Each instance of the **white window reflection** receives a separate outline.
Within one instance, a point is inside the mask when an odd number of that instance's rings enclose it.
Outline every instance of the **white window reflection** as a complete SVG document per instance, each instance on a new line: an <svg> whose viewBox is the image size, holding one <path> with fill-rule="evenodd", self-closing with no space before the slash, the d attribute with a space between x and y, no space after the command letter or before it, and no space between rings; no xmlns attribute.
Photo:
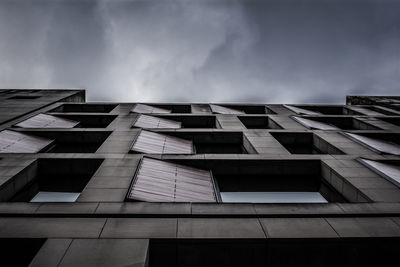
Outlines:
<svg viewBox="0 0 400 267"><path fill-rule="evenodd" d="M221 197L223 202L230 203L329 203L319 192L221 192Z"/></svg>
<svg viewBox="0 0 400 267"><path fill-rule="evenodd" d="M80 194L81 193L72 192L74 193L66 192L55 192L39 191L31 200L30 202L74 202L76 201Z"/></svg>

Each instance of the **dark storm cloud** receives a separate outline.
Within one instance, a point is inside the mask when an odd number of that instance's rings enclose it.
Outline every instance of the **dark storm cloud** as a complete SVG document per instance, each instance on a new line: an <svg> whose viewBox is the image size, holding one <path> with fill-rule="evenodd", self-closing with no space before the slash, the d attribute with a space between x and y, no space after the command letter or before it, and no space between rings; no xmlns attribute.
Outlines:
<svg viewBox="0 0 400 267"><path fill-rule="evenodd" d="M157 1L100 0L72 1L25 0L2 1L0 5L0 88L42 87L71 88L87 88L89 100L130 101L190 101L279 102L342 103L346 94L398 94L400 77L400 1L341 1L325 0L303 1L299 0L261 1L244 0L240 1L205 0Z"/></svg>

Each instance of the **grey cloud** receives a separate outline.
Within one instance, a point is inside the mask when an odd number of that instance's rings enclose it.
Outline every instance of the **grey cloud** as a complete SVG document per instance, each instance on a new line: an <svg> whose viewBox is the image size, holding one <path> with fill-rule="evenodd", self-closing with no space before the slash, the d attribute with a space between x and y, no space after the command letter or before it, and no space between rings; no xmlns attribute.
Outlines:
<svg viewBox="0 0 400 267"><path fill-rule="evenodd" d="M291 103L296 102L321 103L343 103L345 94L398 94L400 78L400 34L399 1L249 1L188 1L136 1L122 0L50 1L46 0L30 1L0 1L0 88L40 87L57 88L87 88L88 99L94 101L190 101Z"/></svg>

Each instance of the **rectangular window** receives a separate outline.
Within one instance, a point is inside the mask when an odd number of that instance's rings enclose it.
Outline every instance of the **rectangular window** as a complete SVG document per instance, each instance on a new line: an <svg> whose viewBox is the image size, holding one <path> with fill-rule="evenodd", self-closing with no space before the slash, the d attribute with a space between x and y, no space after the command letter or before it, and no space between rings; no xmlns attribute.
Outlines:
<svg viewBox="0 0 400 267"><path fill-rule="evenodd" d="M400 155L399 135L396 134L392 135L387 135L387 139L381 139L386 135L384 134L373 135L348 133L344 133L344 134L344 135L360 144L365 146L380 153L396 155Z"/></svg>
<svg viewBox="0 0 400 267"><path fill-rule="evenodd" d="M245 114L245 112L240 110L235 109L224 106L212 104L210 104L210 107L213 113L222 114Z"/></svg>
<svg viewBox="0 0 400 267"><path fill-rule="evenodd" d="M145 113L149 114L156 113L171 113L172 111L173 110L161 108L149 105L143 104L136 104L132 110L131 111L131 112L138 113Z"/></svg>
<svg viewBox="0 0 400 267"><path fill-rule="evenodd" d="M359 159L359 161L369 168L381 175L381 176L385 178L399 187L400 187L400 161L396 160L397 161L386 160L382 161L365 159Z"/></svg>
<svg viewBox="0 0 400 267"><path fill-rule="evenodd" d="M76 127L79 123L78 121L71 120L51 115L45 114L39 114L35 116L34 116L15 125L16 127L27 128L72 128Z"/></svg>
<svg viewBox="0 0 400 267"><path fill-rule="evenodd" d="M231 203L327 203L327 200L318 192L221 192L222 202Z"/></svg>
<svg viewBox="0 0 400 267"><path fill-rule="evenodd" d="M267 116L238 116L239 119L247 129L281 129L283 128L279 125L269 117Z"/></svg>
<svg viewBox="0 0 400 267"><path fill-rule="evenodd" d="M61 158L59 159L40 159L28 166L19 173L11 178L11 182L7 184L7 186L2 188L7 194L13 192L8 198L4 198L4 193L2 201L23 202L75 202L104 159L75 159Z"/></svg>
<svg viewBox="0 0 400 267"><path fill-rule="evenodd" d="M332 145L316 134L311 133L297 132L270 132L271 135L292 154L344 154L342 151Z"/></svg>
<svg viewBox="0 0 400 267"><path fill-rule="evenodd" d="M304 126L310 129L323 130L341 130L339 129L348 130L380 130L376 127L361 120L354 117L348 116L317 116L319 117L313 116L302 117L298 116L292 116L292 118Z"/></svg>
<svg viewBox="0 0 400 267"><path fill-rule="evenodd" d="M45 150L54 144L54 140L49 138L41 137L36 136L20 132L8 130L4 130L0 132L0 153L37 153Z"/></svg>
<svg viewBox="0 0 400 267"><path fill-rule="evenodd" d="M81 193L61 192L52 192L40 191L29 201L32 202L75 202L79 196L80 194Z"/></svg>
<svg viewBox="0 0 400 267"><path fill-rule="evenodd" d="M155 128L153 129L160 128L181 128L182 123L180 122L168 119L156 117L154 116L144 115L140 114L137 118L133 125L133 127L142 128L149 128L147 129Z"/></svg>
<svg viewBox="0 0 400 267"><path fill-rule="evenodd" d="M112 111L113 109L117 107L117 104L63 104L56 108L51 110L50 112L74 113L108 113Z"/></svg>
<svg viewBox="0 0 400 267"><path fill-rule="evenodd" d="M167 162L148 158L143 158L139 166L135 177L127 196L127 200L154 202L216 202L216 195L211 174L209 171L189 167L182 165Z"/></svg>
<svg viewBox="0 0 400 267"><path fill-rule="evenodd" d="M139 134L132 147L131 151L139 153L156 154L193 154L194 152L193 142L189 140L184 139L163 134L142 130Z"/></svg>

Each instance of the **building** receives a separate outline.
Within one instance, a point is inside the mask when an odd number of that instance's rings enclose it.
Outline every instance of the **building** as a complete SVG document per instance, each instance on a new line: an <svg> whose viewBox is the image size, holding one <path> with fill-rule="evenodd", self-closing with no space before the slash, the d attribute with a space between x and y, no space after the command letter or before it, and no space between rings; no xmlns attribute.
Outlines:
<svg viewBox="0 0 400 267"><path fill-rule="evenodd" d="M400 244L400 127L399 97L347 97L347 105L313 105L170 103L86 103L84 90L0 90L0 251L2 266L288 266L383 266L396 261Z"/></svg>

